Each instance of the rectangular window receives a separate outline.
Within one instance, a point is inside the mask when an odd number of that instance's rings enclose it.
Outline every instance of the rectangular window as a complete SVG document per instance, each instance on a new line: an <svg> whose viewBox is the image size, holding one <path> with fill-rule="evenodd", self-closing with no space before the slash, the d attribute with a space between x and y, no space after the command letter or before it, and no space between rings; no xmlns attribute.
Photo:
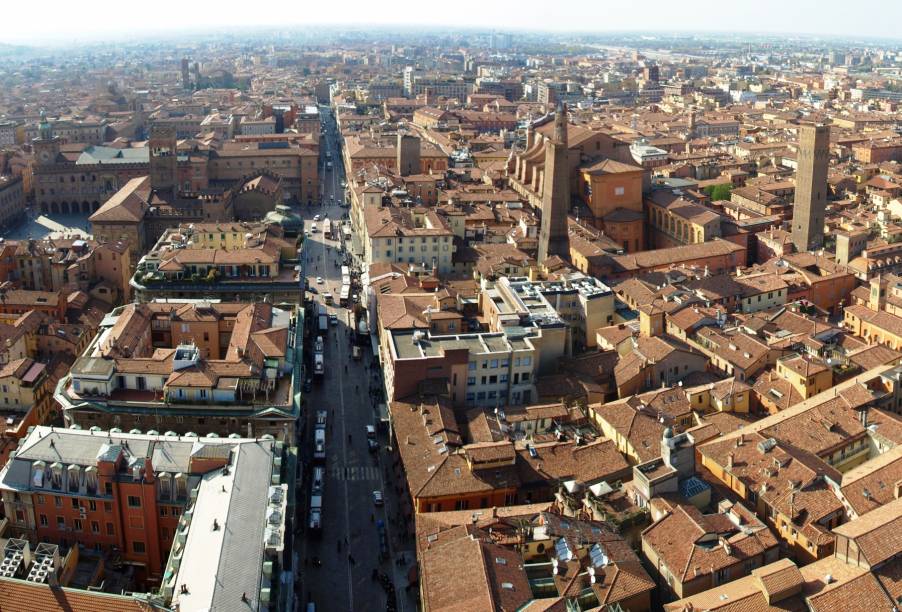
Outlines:
<svg viewBox="0 0 902 612"><path fill-rule="evenodd" d="M73 530L78 532L82 531L82 521L79 519L74 519L73 526Z"/></svg>
<svg viewBox="0 0 902 612"><path fill-rule="evenodd" d="M92 500L89 500L89 507L90 511L96 511L97 509L96 501Z"/></svg>
<svg viewBox="0 0 902 612"><path fill-rule="evenodd" d="M476 378L474 377L468 377L467 382L468 385L475 385L476 383Z"/></svg>
<svg viewBox="0 0 902 612"><path fill-rule="evenodd" d="M500 362L496 359L492 359L494 360L491 360L491 364L490 367L493 368L497 368L499 363Z"/></svg>
<svg viewBox="0 0 902 612"><path fill-rule="evenodd" d="M45 514L40 514L39 517L39 524L46 527L48 524L48 518Z"/></svg>
<svg viewBox="0 0 902 612"><path fill-rule="evenodd" d="M163 517L167 516L168 514L168 508L165 506L160 506L160 516Z"/></svg>
<svg viewBox="0 0 902 612"><path fill-rule="evenodd" d="M56 519L57 525L57 529L61 531L64 531L66 527L65 521L64 517L60 516L57 516Z"/></svg>
<svg viewBox="0 0 902 612"><path fill-rule="evenodd" d="M138 541L133 541L132 546L133 552L137 554L145 554L145 546L144 542Z"/></svg>
<svg viewBox="0 0 902 612"><path fill-rule="evenodd" d="M79 502L78 498L70 498L73 509L79 509Z"/></svg>
<svg viewBox="0 0 902 612"><path fill-rule="evenodd" d="M128 506L132 508L141 508L141 501L139 496L133 496L129 495L127 499Z"/></svg>
<svg viewBox="0 0 902 612"><path fill-rule="evenodd" d="M62 507L62 498L58 496L55 496L54 499L54 503L56 507Z"/></svg>
<svg viewBox="0 0 902 612"><path fill-rule="evenodd" d="M95 521L91 521L91 529L92 533L97 534L101 533L100 532L99 522Z"/></svg>
<svg viewBox="0 0 902 612"><path fill-rule="evenodd" d="M106 531L107 535L111 536L115 535L114 527L113 523L107 521L106 526Z"/></svg>

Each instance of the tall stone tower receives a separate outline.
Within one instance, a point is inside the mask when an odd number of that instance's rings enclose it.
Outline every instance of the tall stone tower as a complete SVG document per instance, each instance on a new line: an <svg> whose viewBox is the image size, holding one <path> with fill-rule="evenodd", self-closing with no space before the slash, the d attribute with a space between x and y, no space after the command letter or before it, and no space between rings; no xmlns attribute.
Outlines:
<svg viewBox="0 0 902 612"><path fill-rule="evenodd" d="M553 137L545 143L545 155L542 209L538 251L538 262L542 263L553 254L569 260L569 242L567 214L571 199L566 107L559 103L556 112Z"/></svg>
<svg viewBox="0 0 902 612"><path fill-rule="evenodd" d="M827 176L829 157L829 126L819 124L815 125L801 125L799 131L800 137L799 152L791 236L797 252L814 250L823 246L824 232L824 223L827 189Z"/></svg>
<svg viewBox="0 0 902 612"><path fill-rule="evenodd" d="M149 163L150 169L151 187L164 198L174 199L178 188L177 157L177 141L175 128L167 126L152 126L148 144L150 151Z"/></svg>
<svg viewBox="0 0 902 612"><path fill-rule="evenodd" d="M183 58L181 61L181 68L182 88L185 90L190 90L189 62L188 58Z"/></svg>
<svg viewBox="0 0 902 612"><path fill-rule="evenodd" d="M34 139L32 143L36 159L37 164L43 166L55 164L60 151L60 142L59 138L53 135L53 130L44 110L40 110L40 120L38 128L39 132L38 138Z"/></svg>
<svg viewBox="0 0 902 612"><path fill-rule="evenodd" d="M421 164L420 159L420 154L421 146L419 137L411 134L403 134L399 133L397 137L397 156L396 163L399 176L408 176L420 173Z"/></svg>

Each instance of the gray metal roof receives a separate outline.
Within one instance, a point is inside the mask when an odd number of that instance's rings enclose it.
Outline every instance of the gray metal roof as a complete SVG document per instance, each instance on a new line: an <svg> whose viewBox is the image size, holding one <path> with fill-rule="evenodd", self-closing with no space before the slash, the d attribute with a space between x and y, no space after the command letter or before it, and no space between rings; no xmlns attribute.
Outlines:
<svg viewBox="0 0 902 612"><path fill-rule="evenodd" d="M234 487L238 491L232 496L225 528L226 532L216 573L217 587L214 593L211 609L224 612L245 612L249 609L255 610L260 608L259 596L263 562L265 517L272 464L272 442L262 442L257 444L243 444L239 446L235 469ZM242 594L246 594L250 604L242 602ZM198 503L203 499L199 494Z"/></svg>

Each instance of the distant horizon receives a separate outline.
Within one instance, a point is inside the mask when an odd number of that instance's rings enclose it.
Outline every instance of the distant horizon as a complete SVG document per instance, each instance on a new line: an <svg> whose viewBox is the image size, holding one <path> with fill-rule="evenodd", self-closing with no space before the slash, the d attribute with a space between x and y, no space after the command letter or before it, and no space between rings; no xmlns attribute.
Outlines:
<svg viewBox="0 0 902 612"><path fill-rule="evenodd" d="M374 15L373 2L346 0L338 7L318 5L305 8L297 19L287 12L282 21L273 24L271 13L249 15L236 0L222 0L213 11L205 4L157 0L151 13L125 8L111 0L84 0L80 3L62 4L37 12L20 4L5 8L7 24L16 24L0 35L0 43L34 48L120 42L192 34L202 35L309 29L336 31L346 28L354 31L423 28L452 31L495 31L530 34L549 33L579 36L630 34L724 36L741 35L842 40L902 42L897 24L902 20L902 3L882 0L864 15L868 20L860 32L849 31L849 24L854 22L853 6L845 0L797 0L793 2L762 0L752 6L708 0L688 0L677 10L665 0L648 0L640 10L604 1L579 0L551 7L538 0L523 0L514 7L459 0L450 18L440 6L423 5L413 0L396 0L385 3L386 10ZM345 23L338 20L339 14L349 16Z"/></svg>

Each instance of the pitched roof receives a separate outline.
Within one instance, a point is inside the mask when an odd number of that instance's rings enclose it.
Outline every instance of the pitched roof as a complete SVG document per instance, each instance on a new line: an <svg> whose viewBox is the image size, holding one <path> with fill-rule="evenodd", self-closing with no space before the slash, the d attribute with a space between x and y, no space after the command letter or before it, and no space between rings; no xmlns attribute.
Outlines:
<svg viewBox="0 0 902 612"><path fill-rule="evenodd" d="M147 206L147 197L150 187L150 180L148 176L132 178L96 211L89 218L90 223L138 223L143 219Z"/></svg>
<svg viewBox="0 0 902 612"><path fill-rule="evenodd" d="M112 609L121 612L148 612L162 609L132 597L99 592L48 586L50 585L5 577L0 579L0 610L21 610L26 609L30 612L107 612Z"/></svg>

